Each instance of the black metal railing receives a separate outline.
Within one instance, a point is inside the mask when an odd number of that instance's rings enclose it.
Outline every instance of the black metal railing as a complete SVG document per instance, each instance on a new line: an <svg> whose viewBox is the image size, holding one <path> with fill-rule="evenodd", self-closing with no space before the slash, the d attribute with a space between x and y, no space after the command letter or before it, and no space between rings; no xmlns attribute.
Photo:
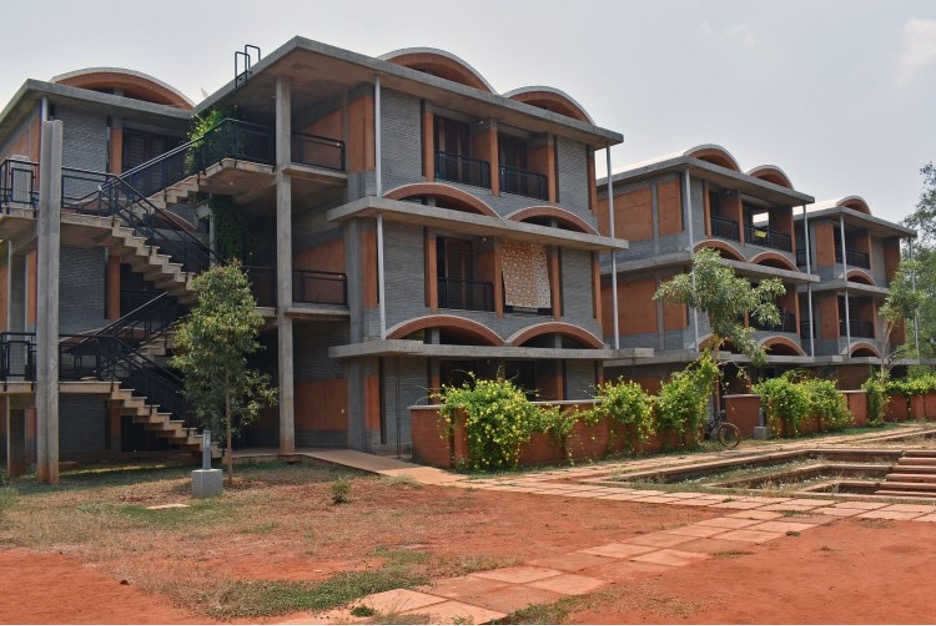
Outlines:
<svg viewBox="0 0 936 626"><path fill-rule="evenodd" d="M489 189L491 186L489 162L470 158L457 154L439 151L435 152L435 179L460 183Z"/></svg>
<svg viewBox="0 0 936 626"><path fill-rule="evenodd" d="M500 191L544 200L548 200L548 180L544 175L505 165L500 165Z"/></svg>
<svg viewBox="0 0 936 626"><path fill-rule="evenodd" d="M808 320L804 320L800 322L799 334L802 339L808 339L816 336L814 324L813 324Z"/></svg>
<svg viewBox="0 0 936 626"><path fill-rule="evenodd" d="M440 308L447 308L467 310L494 311L493 283L487 282L455 280L441 277L438 280L438 299Z"/></svg>
<svg viewBox="0 0 936 626"><path fill-rule="evenodd" d="M293 162L338 171L345 171L345 144L341 141L315 135L295 133L292 137L291 158Z"/></svg>
<svg viewBox="0 0 936 626"><path fill-rule="evenodd" d="M875 338L875 333L874 322L854 319L850 319L847 326L844 319L839 320L840 332L840 336L850 335L851 337L868 338ZM846 328L850 331L846 334Z"/></svg>
<svg viewBox="0 0 936 626"><path fill-rule="evenodd" d="M807 264L807 253L806 249L798 249L796 252L796 263L798 267L805 267Z"/></svg>
<svg viewBox="0 0 936 626"><path fill-rule="evenodd" d="M12 207L35 208L38 204L38 164L29 161L14 159L7 159L0 163L0 209L7 210Z"/></svg>
<svg viewBox="0 0 936 626"><path fill-rule="evenodd" d="M788 252L792 251L792 240L790 235L765 227L749 224L745 226L745 243L752 245L756 245Z"/></svg>
<svg viewBox="0 0 936 626"><path fill-rule="evenodd" d="M776 323L772 324L768 323L761 323L752 317L750 321L750 326L755 329L763 331L768 331L790 333L797 333L797 328L796 317L794 313L781 311L780 320Z"/></svg>
<svg viewBox="0 0 936 626"><path fill-rule="evenodd" d="M155 336L164 332L184 315L188 311L174 297L167 293L161 293L147 302L137 307L106 327L95 332L93 336L97 337L106 336L117 338L132 350L136 350Z"/></svg>
<svg viewBox="0 0 936 626"><path fill-rule="evenodd" d="M347 277L345 273L298 269L292 271L292 299L293 303L347 305ZM251 284L251 289L258 306L277 306L276 272L274 268L254 266L243 266L244 270L247 274Z"/></svg>
<svg viewBox="0 0 936 626"><path fill-rule="evenodd" d="M739 225L737 221L730 220L713 215L711 218L711 232L713 237L722 239L726 239L736 241L740 241L740 236Z"/></svg>
<svg viewBox="0 0 936 626"><path fill-rule="evenodd" d="M845 263L849 266L858 267L866 269L870 269L870 255L866 253L851 249L845 248ZM839 247L835 247L835 261L839 263L843 263L842 256L842 249Z"/></svg>
<svg viewBox="0 0 936 626"><path fill-rule="evenodd" d="M59 336L59 381L82 381L91 380L119 382L125 387L133 390L134 395L147 398L147 404L158 406L160 411L172 414L173 419L184 420L189 427L195 427L184 393L184 383L179 376L135 351L118 337L99 335L72 335L67 334ZM35 380L36 345L36 333L0 333L0 374L4 382Z"/></svg>

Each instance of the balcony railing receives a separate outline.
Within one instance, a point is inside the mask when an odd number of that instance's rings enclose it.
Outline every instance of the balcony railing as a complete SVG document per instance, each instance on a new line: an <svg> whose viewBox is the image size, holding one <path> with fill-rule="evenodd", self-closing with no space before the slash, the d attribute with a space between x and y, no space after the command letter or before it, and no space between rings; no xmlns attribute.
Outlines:
<svg viewBox="0 0 936 626"><path fill-rule="evenodd" d="M747 244L760 246L789 252L792 251L792 240L790 235L764 227L749 224L745 226L745 240Z"/></svg>
<svg viewBox="0 0 936 626"><path fill-rule="evenodd" d="M491 185L490 176L490 164L486 161L479 160L456 154L441 151L437 151L435 155L435 179L466 184L490 189Z"/></svg>
<svg viewBox="0 0 936 626"><path fill-rule="evenodd" d="M851 337L868 338L875 338L875 332L874 323L870 321L851 319L847 327L850 332L846 333L846 321L842 318L839 322L840 328L840 336L850 335Z"/></svg>
<svg viewBox="0 0 936 626"><path fill-rule="evenodd" d="M338 171L345 171L345 147L344 142L315 135L295 133L292 137L292 162Z"/></svg>
<svg viewBox="0 0 936 626"><path fill-rule="evenodd" d="M799 333L801 338L805 340L816 336L814 330L814 325L808 320L804 320L800 322Z"/></svg>
<svg viewBox="0 0 936 626"><path fill-rule="evenodd" d="M740 241L739 222L719 217L713 215L711 218L711 228L712 236L716 238L725 239L736 241Z"/></svg>
<svg viewBox="0 0 936 626"><path fill-rule="evenodd" d="M750 327L763 331L769 331L789 333L797 333L797 328L796 317L794 313L785 312L781 312L781 317L779 322L775 324L763 324L752 318L750 321Z"/></svg>
<svg viewBox="0 0 936 626"><path fill-rule="evenodd" d="M493 284L489 282L467 281L457 280L439 277L438 282L438 289L439 307L446 308L467 310L494 311Z"/></svg>
<svg viewBox="0 0 936 626"><path fill-rule="evenodd" d="M807 251L804 249L798 249L796 252L796 263L798 267L803 267L807 265Z"/></svg>
<svg viewBox="0 0 936 626"><path fill-rule="evenodd" d="M536 173L505 165L500 165L500 190L504 192L548 201L548 182L546 176Z"/></svg>
<svg viewBox="0 0 936 626"><path fill-rule="evenodd" d="M294 303L347 305L347 276L343 273L306 270L293 270L292 297ZM259 306L268 307L277 305L276 269L267 267L243 266L251 283L251 290Z"/></svg>
<svg viewBox="0 0 936 626"><path fill-rule="evenodd" d="M34 208L38 205L38 164L27 161L12 159L6 159L0 165L0 209L7 209L11 207Z"/></svg>
<svg viewBox="0 0 936 626"><path fill-rule="evenodd" d="M870 258L869 254L855 250L845 248L845 263L849 266L858 267L866 269L870 269ZM835 251L835 261L842 264L842 249L836 246Z"/></svg>

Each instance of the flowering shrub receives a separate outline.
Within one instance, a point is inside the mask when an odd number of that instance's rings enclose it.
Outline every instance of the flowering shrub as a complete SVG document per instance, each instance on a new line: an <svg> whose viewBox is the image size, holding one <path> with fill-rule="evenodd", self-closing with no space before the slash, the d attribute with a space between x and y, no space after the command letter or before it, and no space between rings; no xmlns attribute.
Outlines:
<svg viewBox="0 0 936 626"><path fill-rule="evenodd" d="M846 397L838 391L833 381L809 377L804 377L793 370L779 377L765 380L753 386L753 390L760 398L765 411L768 426L773 436L796 436L805 422L811 418L817 419L820 431L838 429L853 424L854 418L848 409Z"/></svg>
<svg viewBox="0 0 936 626"><path fill-rule="evenodd" d="M654 417L654 399L637 382L624 380L622 376L616 381L598 385L593 407L581 413L582 418L585 423L593 425L604 419L609 421L611 436L616 436L621 428L629 438L628 447L632 453L657 432Z"/></svg>
<svg viewBox="0 0 936 626"><path fill-rule="evenodd" d="M544 411L532 403L512 381L504 379L478 379L472 375L471 380L460 386L443 386L437 397L447 436L454 433L456 419L463 419L469 450L469 457L466 464L469 469L483 470L514 467L518 463L521 446L528 441L534 432L545 432L550 426L551 419L555 417L552 411Z"/></svg>
<svg viewBox="0 0 936 626"><path fill-rule="evenodd" d="M708 405L715 383L721 375L721 371L712 359L707 354L690 364L684 369L672 375L670 379L662 385L656 403L656 417L658 429L677 433L685 439L688 434L699 439L706 416Z"/></svg>
<svg viewBox="0 0 936 626"><path fill-rule="evenodd" d="M931 393L936 392L936 374L930 372L926 372L909 378L888 380L886 384L886 392L891 395L916 396L921 396Z"/></svg>

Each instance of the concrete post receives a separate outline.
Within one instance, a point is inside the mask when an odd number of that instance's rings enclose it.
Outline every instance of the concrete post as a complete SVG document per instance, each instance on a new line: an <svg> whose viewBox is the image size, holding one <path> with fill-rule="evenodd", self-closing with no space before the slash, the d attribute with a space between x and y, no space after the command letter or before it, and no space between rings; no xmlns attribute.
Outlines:
<svg viewBox="0 0 936 626"><path fill-rule="evenodd" d="M683 190L683 207L689 241L689 254L692 259L694 256L694 249L695 241L693 224L694 220L693 210L691 196L691 181L688 166L682 176ZM694 350L699 352L700 348L699 318L697 308L691 308L692 317L691 322L693 330ZM691 274L693 289L695 288L695 276L693 271Z"/></svg>
<svg viewBox="0 0 936 626"><path fill-rule="evenodd" d="M6 469L7 476L11 478L23 475L26 470L25 440L26 430L25 411L21 409L11 409L8 395L0 398L0 409L6 414L6 438L7 442Z"/></svg>
<svg viewBox="0 0 936 626"><path fill-rule="evenodd" d="M37 476L40 482L59 484L59 357L58 353L59 317L60 232L62 174L63 124L57 120L42 123L40 162L40 186L38 220L38 250L37 293L41 295L41 302L37 303L37 376L36 397L37 419Z"/></svg>
<svg viewBox="0 0 936 626"><path fill-rule="evenodd" d="M844 215L840 215L839 226L842 257L843 274L845 301L846 346L844 356L850 357L851 339L850 314L850 306L848 284L848 268L844 221Z"/></svg>
<svg viewBox="0 0 936 626"><path fill-rule="evenodd" d="M619 296L617 288L617 265L616 260L617 254L617 250L611 250L611 275L613 344L615 350L620 350L619 319L619 304L618 300ZM613 182L611 160L611 147L609 143L606 147L606 164L609 224L609 231L608 236L613 239L616 238L615 233Z"/></svg>
<svg viewBox="0 0 936 626"><path fill-rule="evenodd" d="M292 321L286 314L286 310L292 303L292 252L291 229L291 178L286 170L291 162L291 86L289 77L279 76L276 83L276 223L276 259L279 395L279 429L280 451L293 452L295 448L294 403L294 365Z"/></svg>

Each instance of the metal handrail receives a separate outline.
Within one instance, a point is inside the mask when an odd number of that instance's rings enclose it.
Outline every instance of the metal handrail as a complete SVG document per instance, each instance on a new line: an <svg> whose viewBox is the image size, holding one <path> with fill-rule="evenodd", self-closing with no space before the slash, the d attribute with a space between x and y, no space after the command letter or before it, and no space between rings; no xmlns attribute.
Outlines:
<svg viewBox="0 0 936 626"><path fill-rule="evenodd" d="M796 314L784 311L781 311L779 322L773 324L767 323L762 323L751 317L750 324L751 328L763 331L769 331L791 333L797 333Z"/></svg>
<svg viewBox="0 0 936 626"><path fill-rule="evenodd" d="M444 277L438 277L438 291L439 307L466 310L494 311L493 283L489 282L457 280Z"/></svg>
<svg viewBox="0 0 936 626"><path fill-rule="evenodd" d="M291 140L291 158L293 162L341 172L345 170L345 145L342 141L311 134L293 133Z"/></svg>
<svg viewBox="0 0 936 626"><path fill-rule="evenodd" d="M345 273L315 270L296 269L292 271L292 299L293 303L346 305L348 300L347 277ZM277 306L276 270L270 267L254 266L242 266L251 283L251 290L259 306Z"/></svg>
<svg viewBox="0 0 936 626"><path fill-rule="evenodd" d="M30 208L36 208L38 204L38 164L30 161L9 158L0 162L0 208L10 209L13 204L24 205Z"/></svg>
<svg viewBox="0 0 936 626"><path fill-rule="evenodd" d="M727 239L735 241L740 241L740 236L739 225L737 221L726 219L718 216L712 215L710 219L712 236L721 239Z"/></svg>
<svg viewBox="0 0 936 626"><path fill-rule="evenodd" d="M500 191L544 200L548 200L548 184L547 177L541 174L506 165L500 165Z"/></svg>
<svg viewBox="0 0 936 626"><path fill-rule="evenodd" d="M870 255L866 253L851 249L846 248L845 253L845 261L848 265L866 269L870 269ZM835 261L842 264L842 249L839 247L835 247Z"/></svg>
<svg viewBox="0 0 936 626"><path fill-rule="evenodd" d="M490 176L490 162L471 158L463 155L441 151L435 151L435 179L456 182L489 189L491 185Z"/></svg>
<svg viewBox="0 0 936 626"><path fill-rule="evenodd" d="M846 333L846 320L839 320L840 336L850 335L851 337L868 338L875 338L875 333L874 322L870 321L854 319L850 319L847 327L850 332Z"/></svg>
<svg viewBox="0 0 936 626"><path fill-rule="evenodd" d="M792 251L792 239L789 234L780 232L766 227L749 224L745 226L745 242L750 245L755 245L789 252Z"/></svg>

